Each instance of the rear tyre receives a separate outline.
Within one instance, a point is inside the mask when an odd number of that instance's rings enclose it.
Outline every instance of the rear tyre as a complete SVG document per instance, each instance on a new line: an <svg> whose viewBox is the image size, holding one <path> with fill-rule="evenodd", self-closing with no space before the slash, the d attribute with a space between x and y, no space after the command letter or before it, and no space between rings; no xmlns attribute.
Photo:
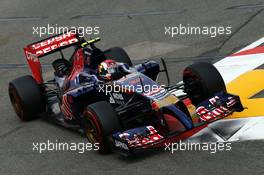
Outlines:
<svg viewBox="0 0 264 175"><path fill-rule="evenodd" d="M14 80L9 83L9 88L8 88L10 100L15 111L18 117L23 121L28 121L37 118L37 115L44 112L45 110L45 102L42 93L41 89L32 76L28 75L26 76L20 77Z"/></svg>
<svg viewBox="0 0 264 175"><path fill-rule="evenodd" d="M118 117L116 113L110 103L103 101L99 102L97 102L90 105L85 108L83 115L83 120L85 134L89 142L93 144L93 145L97 144L99 153L110 153L111 151L111 146L109 142L109 137L114 133L118 131L120 131L121 126L120 125Z"/></svg>
<svg viewBox="0 0 264 175"><path fill-rule="evenodd" d="M194 105L197 105L206 99L213 96L215 93L220 92L226 92L226 87L223 79L221 75L218 71L211 63L203 62L199 62L193 64L184 69L183 75L184 89L187 94Z"/></svg>
<svg viewBox="0 0 264 175"><path fill-rule="evenodd" d="M133 65L130 58L124 49L123 49L119 47L114 47L109 49L105 51L104 51L106 59L115 60L115 61L128 64L130 66L132 66Z"/></svg>

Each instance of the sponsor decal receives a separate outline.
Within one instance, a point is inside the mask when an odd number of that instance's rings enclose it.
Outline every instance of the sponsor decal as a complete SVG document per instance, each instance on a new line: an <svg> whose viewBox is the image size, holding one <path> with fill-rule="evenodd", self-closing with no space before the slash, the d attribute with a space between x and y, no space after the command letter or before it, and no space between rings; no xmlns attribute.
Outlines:
<svg viewBox="0 0 264 175"><path fill-rule="evenodd" d="M74 33L70 32L65 34L64 34L48 39L38 43L34 44L30 46L35 52L36 56L40 56L52 51L58 48L72 44L79 42Z"/></svg>

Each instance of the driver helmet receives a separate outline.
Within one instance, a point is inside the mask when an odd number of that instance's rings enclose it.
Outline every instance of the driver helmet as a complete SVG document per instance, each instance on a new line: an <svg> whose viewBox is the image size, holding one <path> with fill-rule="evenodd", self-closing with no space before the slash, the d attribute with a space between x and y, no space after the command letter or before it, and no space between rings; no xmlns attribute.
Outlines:
<svg viewBox="0 0 264 175"><path fill-rule="evenodd" d="M98 73L100 78L105 80L109 80L108 81L113 79L114 75L117 73L118 65L114 60L106 60L102 62L101 62L98 67Z"/></svg>

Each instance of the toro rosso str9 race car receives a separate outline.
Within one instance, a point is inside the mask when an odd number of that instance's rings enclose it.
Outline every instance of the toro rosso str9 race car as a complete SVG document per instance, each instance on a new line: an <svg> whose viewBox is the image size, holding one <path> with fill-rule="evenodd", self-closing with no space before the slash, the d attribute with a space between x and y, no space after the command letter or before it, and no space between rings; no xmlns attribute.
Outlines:
<svg viewBox="0 0 264 175"><path fill-rule="evenodd" d="M225 117L235 112L239 112L244 109L240 101L240 96L229 94L226 89L225 84L220 74L212 64L205 62L198 62L186 67L183 73L183 81L175 85L170 85L167 68L163 59L161 60L162 70L156 61L146 61L140 64L133 65L128 55L122 48L114 47L103 51L94 45L100 38L91 39L87 41L72 32L68 32L51 37L29 45L23 49L32 74L17 78L9 83L9 96L15 112L22 121L29 121L41 116L46 117L68 128L77 128L82 131L90 143L98 143L100 153L107 153L113 151L128 155L147 150L164 147L168 143L176 142L180 140L188 138L208 125L209 123ZM53 60L52 65L55 74L51 80L44 81L40 61L45 56L56 52L60 53L60 57ZM165 72L168 82L167 86L158 84L156 80L160 72ZM69 47L73 47L74 51L71 57L66 59L62 51Z"/></svg>

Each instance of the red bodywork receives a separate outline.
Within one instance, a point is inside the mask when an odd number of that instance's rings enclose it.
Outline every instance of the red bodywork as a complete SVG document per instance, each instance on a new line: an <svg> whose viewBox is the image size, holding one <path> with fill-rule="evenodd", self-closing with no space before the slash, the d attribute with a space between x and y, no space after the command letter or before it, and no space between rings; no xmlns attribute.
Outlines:
<svg viewBox="0 0 264 175"><path fill-rule="evenodd" d="M68 33L56 35L41 41L34 43L31 44L24 48L24 52L29 66L32 72L32 74L34 78L37 82L38 84L42 84L43 82L42 72L41 65L39 59L39 58L52 53L68 47L74 45L78 44L80 40L79 39L78 35L73 32L68 32Z"/></svg>

